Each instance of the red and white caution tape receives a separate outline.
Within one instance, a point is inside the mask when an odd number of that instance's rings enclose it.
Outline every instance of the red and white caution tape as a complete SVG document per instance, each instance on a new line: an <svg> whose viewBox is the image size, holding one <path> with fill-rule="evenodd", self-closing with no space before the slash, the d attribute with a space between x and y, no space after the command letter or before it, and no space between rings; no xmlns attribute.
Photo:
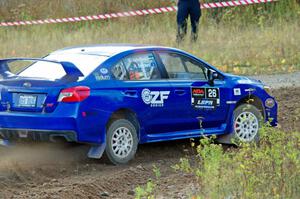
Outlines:
<svg viewBox="0 0 300 199"><path fill-rule="evenodd" d="M114 18L128 17L135 16L141 16L148 15L165 13L177 11L177 6L169 6L171 7L166 7L146 9L132 11L113 13L104 14L88 16L72 17L56 19L50 19L36 20L26 21L4 22L0 22L0 27L15 26L29 25L50 24L59 23L74 22L87 21L98 20L102 20ZM274 2L278 0L236 0L234 1L219 2L211 3L205 3L201 5L201 9L223 8L224 7L233 7L247 5L265 3Z"/></svg>

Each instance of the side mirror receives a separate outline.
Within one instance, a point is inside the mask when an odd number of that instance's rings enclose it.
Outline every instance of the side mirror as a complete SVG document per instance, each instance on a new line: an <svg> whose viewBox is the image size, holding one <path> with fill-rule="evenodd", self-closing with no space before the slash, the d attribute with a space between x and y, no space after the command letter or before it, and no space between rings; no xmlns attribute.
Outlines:
<svg viewBox="0 0 300 199"><path fill-rule="evenodd" d="M219 78L219 74L216 72L212 70L208 70L207 73L208 80L208 84L212 86L214 85L214 80Z"/></svg>

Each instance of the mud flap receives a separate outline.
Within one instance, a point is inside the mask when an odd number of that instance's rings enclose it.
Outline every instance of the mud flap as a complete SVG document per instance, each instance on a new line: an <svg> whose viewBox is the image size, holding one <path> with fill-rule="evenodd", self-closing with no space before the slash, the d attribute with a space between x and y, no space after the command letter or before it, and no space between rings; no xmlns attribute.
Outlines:
<svg viewBox="0 0 300 199"><path fill-rule="evenodd" d="M229 133L227 134L221 135L217 137L217 142L223 144L231 144L235 143L233 141L235 137L234 133Z"/></svg>
<svg viewBox="0 0 300 199"><path fill-rule="evenodd" d="M95 159L99 159L101 158L106 146L106 144L104 143L100 145L96 145L92 146L91 147L88 153L88 157L91 158Z"/></svg>

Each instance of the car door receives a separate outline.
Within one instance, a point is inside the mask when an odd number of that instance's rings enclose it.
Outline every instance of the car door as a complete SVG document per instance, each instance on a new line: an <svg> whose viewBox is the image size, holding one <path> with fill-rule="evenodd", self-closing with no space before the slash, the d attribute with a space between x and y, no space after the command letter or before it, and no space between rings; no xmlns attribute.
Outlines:
<svg viewBox="0 0 300 199"><path fill-rule="evenodd" d="M190 130L202 128L218 128L226 122L228 106L225 101L229 98L229 93L226 87L226 82L221 78L214 81L214 85L209 84L207 77L207 72L210 68L206 64L187 55L181 53L169 52L166 51L157 53L168 75L169 79L174 95L170 95L170 99L173 103L174 109L173 107L174 114L180 114L182 118L182 130Z"/></svg>
<svg viewBox="0 0 300 199"><path fill-rule="evenodd" d="M171 87L170 82L166 79L161 78L161 72L156 61L154 54L151 52L138 52L127 56L122 59L113 67L112 72L117 80L116 83L116 88L119 93L119 98L116 99L119 104L124 107L129 108L137 114L142 130L146 134L158 134L167 132L173 129L172 124L174 122L171 115L173 114L172 107L170 100Z"/></svg>

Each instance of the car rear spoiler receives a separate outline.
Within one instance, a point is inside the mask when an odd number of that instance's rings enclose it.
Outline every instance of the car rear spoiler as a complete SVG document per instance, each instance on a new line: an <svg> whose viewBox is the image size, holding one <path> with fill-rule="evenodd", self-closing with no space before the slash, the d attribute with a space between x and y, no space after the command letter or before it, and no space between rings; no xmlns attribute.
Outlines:
<svg viewBox="0 0 300 199"><path fill-rule="evenodd" d="M48 60L40 58L11 58L7 59L0 59L0 75L2 75L4 77L9 77L14 76L13 72L12 74L8 66L8 62L9 63L17 61L27 61L38 62L38 61L54 63L59 64L62 66L67 75L74 77L80 77L84 76L82 72L72 63L70 62L62 61Z"/></svg>

